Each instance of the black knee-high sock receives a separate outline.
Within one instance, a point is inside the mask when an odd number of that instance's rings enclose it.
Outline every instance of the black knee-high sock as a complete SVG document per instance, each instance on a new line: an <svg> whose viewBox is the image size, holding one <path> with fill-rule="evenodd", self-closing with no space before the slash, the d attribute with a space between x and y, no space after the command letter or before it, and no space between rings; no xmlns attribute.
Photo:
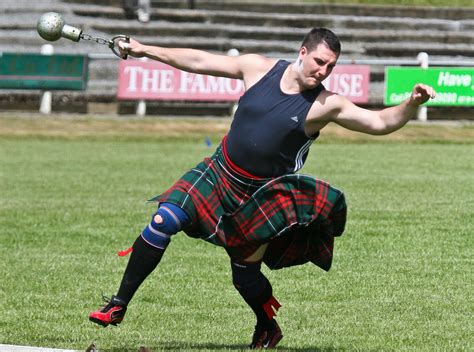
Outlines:
<svg viewBox="0 0 474 352"><path fill-rule="evenodd" d="M263 327L269 324L271 320L268 316L263 307L266 302L272 297L272 287L269 281L264 277L266 282L265 286L260 293L260 295L256 297L246 297L240 292L242 296L246 302L251 308L254 312L256 316L257 321L257 325Z"/></svg>
<svg viewBox="0 0 474 352"><path fill-rule="evenodd" d="M272 320L265 311L264 304L272 298L272 287L270 283L260 270L261 266L261 263L239 263L231 262L232 269L233 281L234 285L242 297L254 312L256 316L258 326L267 326Z"/></svg>
<svg viewBox="0 0 474 352"><path fill-rule="evenodd" d="M156 268L160 261L165 250L150 245L139 235L133 246L133 250L121 282L117 295L117 297L124 301L128 304L139 287L148 275Z"/></svg>

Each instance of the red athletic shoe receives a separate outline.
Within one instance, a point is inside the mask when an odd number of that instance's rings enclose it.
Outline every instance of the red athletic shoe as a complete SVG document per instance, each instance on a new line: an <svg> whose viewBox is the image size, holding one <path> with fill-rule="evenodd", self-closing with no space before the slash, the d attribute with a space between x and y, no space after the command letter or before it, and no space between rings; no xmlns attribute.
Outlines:
<svg viewBox="0 0 474 352"><path fill-rule="evenodd" d="M112 296L111 300L104 297L104 300L108 303L104 307L99 310L92 312L89 316L89 320L97 324L101 325L105 327L110 324L115 326L121 323L127 310L127 306L125 302L116 296Z"/></svg>
<svg viewBox="0 0 474 352"><path fill-rule="evenodd" d="M249 347L251 349L269 349L275 347L283 337L280 327L274 319L272 319L271 323L272 324L266 327L262 327L256 326L255 331L253 335L252 341Z"/></svg>

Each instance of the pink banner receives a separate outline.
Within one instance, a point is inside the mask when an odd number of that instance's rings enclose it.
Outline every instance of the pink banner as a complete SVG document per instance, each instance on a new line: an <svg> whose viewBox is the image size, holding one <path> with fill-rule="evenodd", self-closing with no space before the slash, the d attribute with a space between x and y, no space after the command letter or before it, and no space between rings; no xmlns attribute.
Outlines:
<svg viewBox="0 0 474 352"><path fill-rule="evenodd" d="M237 101L244 92L244 81L233 79L196 74L182 71L165 64L155 61L129 60L121 60L119 66L119 77L117 98L123 100L135 100L139 99L150 100L166 100Z"/></svg>
<svg viewBox="0 0 474 352"><path fill-rule="evenodd" d="M354 103L368 103L369 93L370 66L366 65L336 65L331 74L323 83L326 89L339 94L345 96Z"/></svg>
<svg viewBox="0 0 474 352"><path fill-rule="evenodd" d="M237 101L244 92L244 86L243 81L234 79L189 73L156 61L145 61L133 59L120 60L117 98L121 100L168 100L209 101ZM345 96L355 103L368 103L368 97L370 67L365 65L341 65L335 67L332 73L323 83L326 89Z"/></svg>

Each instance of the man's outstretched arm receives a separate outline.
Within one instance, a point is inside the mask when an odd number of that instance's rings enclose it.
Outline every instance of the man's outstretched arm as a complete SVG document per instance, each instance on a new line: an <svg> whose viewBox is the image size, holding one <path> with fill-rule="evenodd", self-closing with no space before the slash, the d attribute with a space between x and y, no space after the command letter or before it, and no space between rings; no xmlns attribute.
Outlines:
<svg viewBox="0 0 474 352"><path fill-rule="evenodd" d="M435 92L432 87L422 84L417 84L414 87L410 97L399 105L383 109L379 111L374 111L362 108L355 105L346 98L330 92L324 92L322 97L316 102L321 109L319 115L316 108L316 114L315 121L322 120L326 122L334 122L348 129L364 133L376 135L383 135L391 133L403 127L416 113L418 107L430 99L435 97Z"/></svg>
<svg viewBox="0 0 474 352"><path fill-rule="evenodd" d="M145 57L168 64L181 70L201 74L240 79L247 79L247 75L251 81L254 74L258 75L260 71L266 72L274 60L272 60L260 55L252 54L243 55L235 57L211 53L206 51L187 48L171 48L147 45L143 44L130 37L130 44L123 41L119 41L119 49L122 54L127 54L134 57Z"/></svg>

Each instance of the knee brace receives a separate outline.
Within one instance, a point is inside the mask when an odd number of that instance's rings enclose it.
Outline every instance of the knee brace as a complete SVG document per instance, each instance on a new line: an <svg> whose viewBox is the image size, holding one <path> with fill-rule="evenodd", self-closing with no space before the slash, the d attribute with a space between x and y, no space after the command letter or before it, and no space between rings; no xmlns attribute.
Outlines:
<svg viewBox="0 0 474 352"><path fill-rule="evenodd" d="M170 203L161 203L157 211L152 217L150 224L144 229L141 235L146 242L153 246L164 250L170 242L170 237L178 232L189 223L189 218L182 208Z"/></svg>

